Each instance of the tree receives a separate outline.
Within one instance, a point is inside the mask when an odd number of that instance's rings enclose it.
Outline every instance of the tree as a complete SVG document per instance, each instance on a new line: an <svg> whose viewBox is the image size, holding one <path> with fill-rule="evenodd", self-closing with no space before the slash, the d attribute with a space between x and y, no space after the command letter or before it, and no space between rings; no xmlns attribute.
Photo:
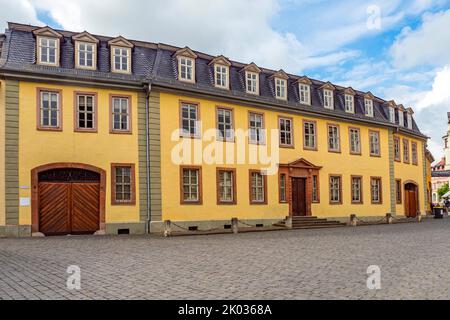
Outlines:
<svg viewBox="0 0 450 320"><path fill-rule="evenodd" d="M448 191L449 193L449 185L447 182L446 184L439 188L437 192L438 192L439 198L442 198Z"/></svg>

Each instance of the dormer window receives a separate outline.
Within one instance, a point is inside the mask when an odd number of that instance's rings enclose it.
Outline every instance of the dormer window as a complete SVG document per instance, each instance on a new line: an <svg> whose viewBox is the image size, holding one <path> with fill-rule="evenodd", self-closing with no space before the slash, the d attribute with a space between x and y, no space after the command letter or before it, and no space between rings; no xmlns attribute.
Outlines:
<svg viewBox="0 0 450 320"><path fill-rule="evenodd" d="M349 113L354 113L354 96L349 94L345 94L345 111Z"/></svg>
<svg viewBox="0 0 450 320"><path fill-rule="evenodd" d="M215 86L219 88L229 89L229 67L217 64L216 64L214 70L215 68Z"/></svg>
<svg viewBox="0 0 450 320"><path fill-rule="evenodd" d="M412 117L414 112L413 112L412 108L408 108L407 113L407 126L409 130L413 130L413 117Z"/></svg>
<svg viewBox="0 0 450 320"><path fill-rule="evenodd" d="M324 89L323 91L324 95L324 107L328 109L334 109L334 102L333 91L328 89Z"/></svg>
<svg viewBox="0 0 450 320"><path fill-rule="evenodd" d="M131 59L133 44L128 41L122 37L119 37L108 42L111 48L111 71L117 73L123 73L130 74L132 69L132 61Z"/></svg>
<svg viewBox="0 0 450 320"><path fill-rule="evenodd" d="M275 85L276 91L275 89L276 94L276 98L279 99L283 100L287 100L287 80L282 79L278 78L275 78Z"/></svg>
<svg viewBox="0 0 450 320"><path fill-rule="evenodd" d="M311 89L310 85L304 84L299 84L299 91L300 99L300 103L304 104L311 105Z"/></svg>
<svg viewBox="0 0 450 320"><path fill-rule="evenodd" d="M395 124L396 122L396 105L394 101L390 101L388 104L389 120L391 123Z"/></svg>
<svg viewBox="0 0 450 320"><path fill-rule="evenodd" d="M94 37L86 32L77 35L72 38L75 42L75 62L76 68L80 69L95 70L97 69L97 45L99 40Z"/></svg>
<svg viewBox="0 0 450 320"><path fill-rule="evenodd" d="M60 62L60 40L63 36L49 27L45 27L36 30L33 32L36 37L37 49L37 64L52 66L59 66Z"/></svg>
<svg viewBox="0 0 450 320"><path fill-rule="evenodd" d="M365 112L365 116L370 117L374 117L374 108L373 101L374 97L369 91L368 93L364 95L364 102Z"/></svg>
<svg viewBox="0 0 450 320"><path fill-rule="evenodd" d="M177 58L178 70L178 80L184 82L195 83L195 60L197 56L192 50L187 47L179 50L175 52L175 57Z"/></svg>
<svg viewBox="0 0 450 320"><path fill-rule="evenodd" d="M246 92L252 94L259 95L259 74L252 72L246 71L245 75L246 79Z"/></svg>
<svg viewBox="0 0 450 320"><path fill-rule="evenodd" d="M405 127L405 123L404 110L403 106L399 106L398 111L399 122L399 126L404 127Z"/></svg>

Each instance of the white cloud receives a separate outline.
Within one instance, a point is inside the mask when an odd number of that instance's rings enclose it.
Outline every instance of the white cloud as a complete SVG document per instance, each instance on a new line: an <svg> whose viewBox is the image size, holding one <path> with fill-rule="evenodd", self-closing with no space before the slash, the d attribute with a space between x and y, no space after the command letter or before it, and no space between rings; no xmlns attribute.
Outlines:
<svg viewBox="0 0 450 320"><path fill-rule="evenodd" d="M418 108L422 109L433 105L437 105L449 99L450 99L450 68L446 65L443 70L439 71L436 75L433 85L432 90L425 95L421 101L417 105ZM450 111L450 104L449 109Z"/></svg>
<svg viewBox="0 0 450 320"><path fill-rule="evenodd" d="M31 24L38 24L40 23L36 15L35 9L31 3L27 0L17 0L13 1L5 0L0 0L0 32L3 31L2 29L6 28L6 22L16 21L20 21L24 23Z"/></svg>

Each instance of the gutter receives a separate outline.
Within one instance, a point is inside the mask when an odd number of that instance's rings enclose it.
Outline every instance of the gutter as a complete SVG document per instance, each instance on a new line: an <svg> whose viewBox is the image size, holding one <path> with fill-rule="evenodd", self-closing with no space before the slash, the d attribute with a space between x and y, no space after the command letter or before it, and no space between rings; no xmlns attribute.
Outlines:
<svg viewBox="0 0 450 320"><path fill-rule="evenodd" d="M150 157L149 134L149 100L152 88L152 83L150 82L144 86L146 93L146 117L145 122L146 120L146 171L147 175L146 184L146 192L147 196L146 207L147 212L146 231L147 234L150 234L151 216L151 207L150 203L151 201L150 178Z"/></svg>

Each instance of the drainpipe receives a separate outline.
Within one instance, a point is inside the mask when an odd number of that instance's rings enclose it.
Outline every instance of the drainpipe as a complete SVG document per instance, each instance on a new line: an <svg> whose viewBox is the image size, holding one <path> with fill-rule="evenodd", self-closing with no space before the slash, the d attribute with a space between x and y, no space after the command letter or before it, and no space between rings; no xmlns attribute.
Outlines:
<svg viewBox="0 0 450 320"><path fill-rule="evenodd" d="M146 169L147 177L146 182L147 202L147 214L146 233L150 235L151 215L151 207L150 203L151 201L150 178L150 162L149 129L149 122L150 118L149 113L149 100L151 92L152 86L151 82L149 82L148 85L145 85L146 95Z"/></svg>

